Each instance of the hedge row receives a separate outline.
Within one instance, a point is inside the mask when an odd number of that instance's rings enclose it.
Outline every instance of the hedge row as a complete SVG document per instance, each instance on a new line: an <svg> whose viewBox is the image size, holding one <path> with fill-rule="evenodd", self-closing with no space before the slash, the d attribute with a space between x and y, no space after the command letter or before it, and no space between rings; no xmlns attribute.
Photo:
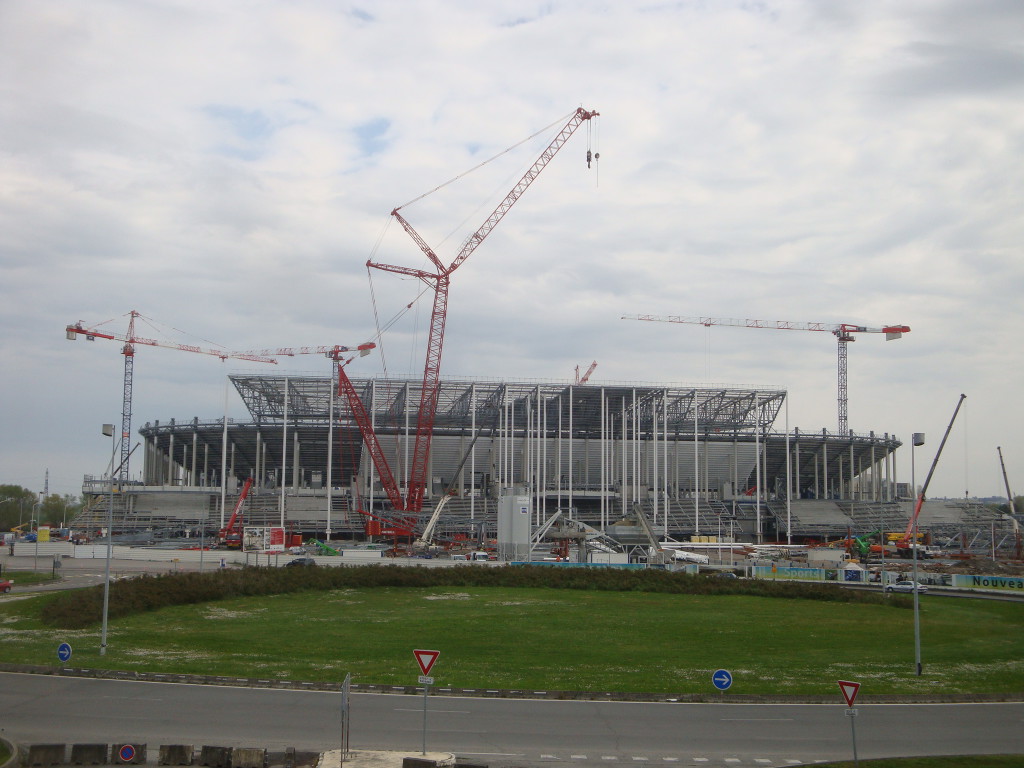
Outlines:
<svg viewBox="0 0 1024 768"><path fill-rule="evenodd" d="M562 568L541 566L422 568L393 565L365 565L317 568L283 568L247 567L237 570L219 570L203 573L186 572L121 580L110 584L108 618L116 618L175 605L195 604L231 598L346 588L398 587L413 588L436 587L506 587L649 592L703 595L742 595L850 602L880 603L884 599L878 593L843 589L834 586L780 581L723 579L655 569L631 570L600 568ZM74 630L102 621L103 586L61 593L44 605L40 618L45 625ZM910 601L896 596L885 599L889 605L910 605Z"/></svg>

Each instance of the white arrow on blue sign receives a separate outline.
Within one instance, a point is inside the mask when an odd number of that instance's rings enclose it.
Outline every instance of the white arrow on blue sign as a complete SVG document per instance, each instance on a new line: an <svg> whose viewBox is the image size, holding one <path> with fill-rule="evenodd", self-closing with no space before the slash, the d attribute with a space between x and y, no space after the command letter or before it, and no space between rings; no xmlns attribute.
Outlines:
<svg viewBox="0 0 1024 768"><path fill-rule="evenodd" d="M57 653L58 659L62 662L66 662L72 657L72 647L67 643L61 643L58 648Z"/></svg>
<svg viewBox="0 0 1024 768"><path fill-rule="evenodd" d="M712 682L717 689L722 691L726 690L731 686L733 679L731 673L724 669L719 669L714 672L712 678Z"/></svg>

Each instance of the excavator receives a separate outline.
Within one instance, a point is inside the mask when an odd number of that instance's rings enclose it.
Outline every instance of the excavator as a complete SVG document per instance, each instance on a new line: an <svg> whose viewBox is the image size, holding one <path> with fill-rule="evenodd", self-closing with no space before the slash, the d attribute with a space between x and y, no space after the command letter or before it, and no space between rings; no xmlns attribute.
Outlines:
<svg viewBox="0 0 1024 768"><path fill-rule="evenodd" d="M242 510L253 481L252 478L247 478L236 503L230 519L226 526L218 532L218 543L229 549L240 549L242 545L242 523L243 519Z"/></svg>
<svg viewBox="0 0 1024 768"><path fill-rule="evenodd" d="M831 546L843 546L851 556L857 554L861 559L866 559L873 553L881 553L884 544L874 546L871 542L872 537L881 536L882 531L879 529L861 536L854 536L850 534L845 538L833 543Z"/></svg>

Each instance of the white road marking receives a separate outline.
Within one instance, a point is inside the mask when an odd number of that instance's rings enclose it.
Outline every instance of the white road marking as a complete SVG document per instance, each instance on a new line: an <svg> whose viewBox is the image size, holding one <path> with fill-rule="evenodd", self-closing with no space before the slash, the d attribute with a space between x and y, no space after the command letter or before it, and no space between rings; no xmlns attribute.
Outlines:
<svg viewBox="0 0 1024 768"><path fill-rule="evenodd" d="M447 710L430 708L429 713L446 713L467 714L471 711L461 710ZM408 712L413 712L422 713L423 711L422 707L418 708L396 708L392 711L401 712L401 711Z"/></svg>

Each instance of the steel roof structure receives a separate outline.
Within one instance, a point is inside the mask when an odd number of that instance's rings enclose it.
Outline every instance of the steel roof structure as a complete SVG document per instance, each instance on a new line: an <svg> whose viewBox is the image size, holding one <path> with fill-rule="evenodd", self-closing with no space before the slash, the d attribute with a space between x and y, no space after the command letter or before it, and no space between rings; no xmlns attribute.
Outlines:
<svg viewBox="0 0 1024 768"><path fill-rule="evenodd" d="M786 395L784 390L769 388L735 388L629 383L596 383L583 385L537 380L512 381L451 379L441 382L434 435L462 440L439 443L435 452L446 463L456 462L456 447L475 435L503 429L515 434L544 433L550 438L571 436L577 440L621 439L624 423L627 439L751 444L760 439L765 444L762 486L771 489L776 478L785 478L785 439L775 425ZM231 381L249 412L251 421L229 421L229 473L242 479L261 466L278 469L283 464L285 430L289 446L300 444L299 466L325 480L329 446L334 459L334 484L343 484L358 472L363 461L360 436L346 403L335 396L332 381L328 376L232 375ZM217 484L222 460L223 420L150 422L139 431L149 442L146 484L174 482L165 468L173 464L192 478L185 484ZM790 460L802 479L795 496L812 484L810 466L819 466L817 495L824 495L824 477L847 479L879 461L902 445L894 436L793 431L790 442ZM384 442L403 437L415 423L420 381L401 378L362 378L353 380ZM333 411L335 423L329 444L327 427Z"/></svg>

